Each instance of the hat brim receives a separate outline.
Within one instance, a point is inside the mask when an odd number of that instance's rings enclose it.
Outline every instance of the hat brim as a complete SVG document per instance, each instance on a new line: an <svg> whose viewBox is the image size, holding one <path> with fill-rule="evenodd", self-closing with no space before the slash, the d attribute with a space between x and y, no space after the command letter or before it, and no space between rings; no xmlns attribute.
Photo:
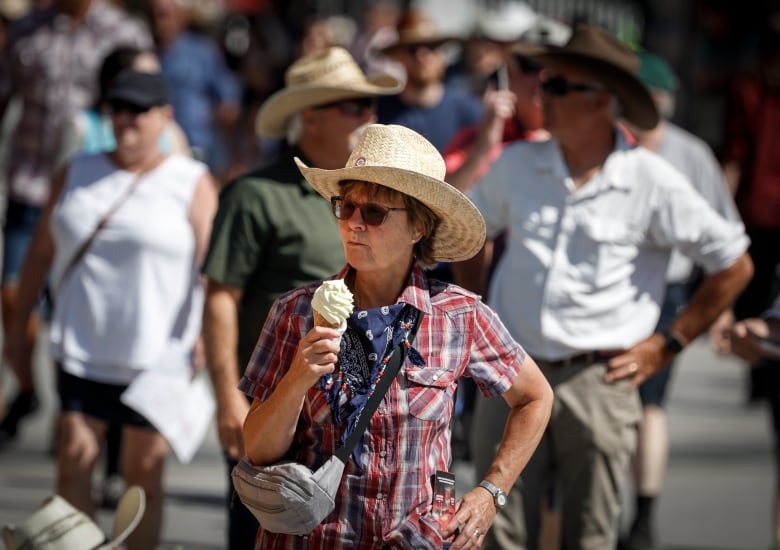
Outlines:
<svg viewBox="0 0 780 550"><path fill-rule="evenodd" d="M288 119L296 113L304 109L345 99L398 94L403 89L403 82L392 75L379 75L361 82L346 83L342 86L338 86L318 84L296 86L280 90L272 95L265 101L256 118L256 132L260 135L270 137L284 137Z"/></svg>
<svg viewBox="0 0 780 550"><path fill-rule="evenodd" d="M432 247L432 256L434 260L444 262L453 262L466 260L474 256L485 243L486 227L482 215L473 203L464 195L446 182L411 171L402 169L382 166L357 166L334 170L327 170L308 167L300 159L295 158L296 164L306 179L318 193L328 200L340 194L339 184L343 181L350 180L364 181L390 188L419 200L434 212L439 220Z"/></svg>
<svg viewBox="0 0 780 550"><path fill-rule="evenodd" d="M115 515L111 538L112 540L99 548L98 550L108 550L116 548L122 545L122 544L138 525L143 517L145 511L146 499L144 490L138 486L131 486L125 491L118 504Z"/></svg>
<svg viewBox="0 0 780 550"><path fill-rule="evenodd" d="M559 63L567 63L575 65L580 69L596 78L615 94L621 102L622 110L621 117L641 129L646 130L655 128L660 120L659 112L648 89L637 76L615 65L590 56L578 53L552 50L548 50L542 53L528 57L543 66L547 66Z"/></svg>

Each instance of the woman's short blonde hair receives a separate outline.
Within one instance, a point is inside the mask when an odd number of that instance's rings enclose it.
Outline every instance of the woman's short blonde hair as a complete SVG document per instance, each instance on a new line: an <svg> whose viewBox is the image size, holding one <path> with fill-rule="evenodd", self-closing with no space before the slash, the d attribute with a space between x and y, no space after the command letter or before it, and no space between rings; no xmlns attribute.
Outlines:
<svg viewBox="0 0 780 550"><path fill-rule="evenodd" d="M433 259L433 244L437 227L439 223L439 219L433 211L420 201L410 196L385 186L369 182L349 180L340 182L343 197L353 193L364 195L371 200L384 200L389 202L398 197L402 199L407 209L407 218L410 225L419 231L422 235L419 241L415 243L413 251L416 264L423 269L431 269L439 263Z"/></svg>

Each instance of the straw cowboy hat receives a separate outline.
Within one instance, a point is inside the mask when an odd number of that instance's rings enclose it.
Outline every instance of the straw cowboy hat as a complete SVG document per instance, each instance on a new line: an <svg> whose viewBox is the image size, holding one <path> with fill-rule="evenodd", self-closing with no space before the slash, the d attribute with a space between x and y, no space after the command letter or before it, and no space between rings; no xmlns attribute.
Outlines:
<svg viewBox="0 0 780 550"><path fill-rule="evenodd" d="M434 260L450 262L465 260L475 255L484 244L486 232L484 219L472 202L456 189L444 181L446 170L443 158L434 146L422 136L410 129L397 125L372 124L365 127L344 169L327 170L307 167L298 157L294 160L307 181L326 199L340 195L339 182L347 180L356 180L370 182L390 188L417 199L433 211L439 219L432 246Z"/></svg>
<svg viewBox="0 0 780 550"><path fill-rule="evenodd" d="M416 8L410 8L403 13L396 26L397 37L387 45L380 50L387 55L399 48L414 45L427 45L432 47L436 47L448 42L462 42L462 39L456 36L448 35L442 35L438 30L433 22L426 16L424 12Z"/></svg>
<svg viewBox="0 0 780 550"><path fill-rule="evenodd" d="M286 132L286 125L289 118L304 109L345 99L397 94L401 91L403 83L395 77L388 75L380 75L370 78L366 77L355 60L345 48L334 46L326 50L301 57L290 66L285 74L285 87L271 96L266 100L257 116L256 125L257 132L262 135L272 137L283 137Z"/></svg>
<svg viewBox="0 0 780 550"><path fill-rule="evenodd" d="M544 66L559 63L566 63L574 65L605 85L619 100L623 109L622 117L641 129L652 129L659 123L659 113L649 91L638 77L639 59L637 55L606 30L589 25L579 24L574 29L569 41L559 49L549 48L546 52L530 57Z"/></svg>
<svg viewBox="0 0 780 550"><path fill-rule="evenodd" d="M110 541L106 541L106 537L99 527L84 513L76 509L59 495L52 496L45 500L41 508L18 527L7 525L3 528L3 540L7 550L111 550L122 544L138 525L142 518L145 510L145 494L142 488L134 486L127 489L118 504Z"/></svg>

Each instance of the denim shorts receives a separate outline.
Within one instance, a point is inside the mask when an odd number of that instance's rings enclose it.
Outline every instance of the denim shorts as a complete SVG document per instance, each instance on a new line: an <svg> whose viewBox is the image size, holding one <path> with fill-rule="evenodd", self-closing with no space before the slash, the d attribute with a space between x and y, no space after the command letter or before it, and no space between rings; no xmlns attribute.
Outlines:
<svg viewBox="0 0 780 550"><path fill-rule="evenodd" d="M23 262L42 212L41 208L21 203L10 198L8 198L3 229L2 285L15 284L19 277Z"/></svg>
<svg viewBox="0 0 780 550"><path fill-rule="evenodd" d="M121 402L120 397L127 387L126 385L118 385L99 382L79 377L66 372L58 366L57 377L57 388L62 412L79 412L103 421L110 425L131 426L157 431L155 427L143 416Z"/></svg>

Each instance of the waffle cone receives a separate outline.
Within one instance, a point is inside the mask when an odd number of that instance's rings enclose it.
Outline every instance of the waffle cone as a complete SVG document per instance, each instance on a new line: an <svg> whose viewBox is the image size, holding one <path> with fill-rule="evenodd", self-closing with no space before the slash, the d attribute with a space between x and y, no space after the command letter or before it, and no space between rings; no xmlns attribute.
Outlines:
<svg viewBox="0 0 780 550"><path fill-rule="evenodd" d="M338 329L342 325L339 323L334 323L336 324L330 322L317 311L313 309L313 315L314 325L317 326L329 328L333 328Z"/></svg>

